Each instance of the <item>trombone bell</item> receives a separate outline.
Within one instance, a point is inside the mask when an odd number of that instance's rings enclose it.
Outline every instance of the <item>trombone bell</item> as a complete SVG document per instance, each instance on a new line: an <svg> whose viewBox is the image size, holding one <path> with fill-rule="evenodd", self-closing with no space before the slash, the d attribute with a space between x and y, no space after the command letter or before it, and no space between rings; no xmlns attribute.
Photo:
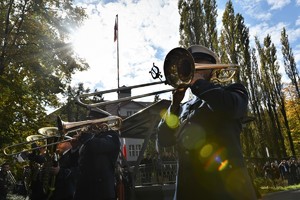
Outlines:
<svg viewBox="0 0 300 200"><path fill-rule="evenodd" d="M191 54L186 49L179 47L172 49L167 55L164 62L164 72L166 79L167 84L168 84L175 88L186 87L189 85L193 78L195 69L195 65L194 60Z"/></svg>
<svg viewBox="0 0 300 200"><path fill-rule="evenodd" d="M59 137L58 130L58 128L56 127L42 127L44 128L40 128L38 131L38 133L44 136L48 136L48 137L52 136L56 136Z"/></svg>

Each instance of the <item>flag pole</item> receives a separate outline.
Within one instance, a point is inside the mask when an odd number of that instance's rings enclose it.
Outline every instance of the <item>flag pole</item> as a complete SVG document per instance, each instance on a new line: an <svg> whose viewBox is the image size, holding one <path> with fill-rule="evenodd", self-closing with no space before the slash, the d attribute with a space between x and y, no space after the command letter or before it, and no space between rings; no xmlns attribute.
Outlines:
<svg viewBox="0 0 300 200"><path fill-rule="evenodd" d="M118 88L120 87L119 80L119 34L118 19L118 13L116 16L116 29L117 27L116 31L117 45L117 76L118 84Z"/></svg>

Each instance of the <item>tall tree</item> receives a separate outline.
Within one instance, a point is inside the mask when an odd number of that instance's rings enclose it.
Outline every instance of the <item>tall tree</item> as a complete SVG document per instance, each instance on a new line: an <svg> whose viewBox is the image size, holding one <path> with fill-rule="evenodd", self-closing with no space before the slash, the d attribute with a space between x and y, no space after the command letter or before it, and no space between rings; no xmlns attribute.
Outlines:
<svg viewBox="0 0 300 200"><path fill-rule="evenodd" d="M216 24L217 12L216 0L206 0L202 1L196 0L179 0L178 5L179 13L181 17L180 22L179 28L180 32L180 39L179 44L184 47L187 47L194 44L199 44L207 47L217 52L218 51L217 32Z"/></svg>
<svg viewBox="0 0 300 200"><path fill-rule="evenodd" d="M289 43L288 36L286 33L286 31L285 26L282 30L281 34L281 38L282 48L281 48L283 56L284 65L285 71L291 82L293 84L298 95L298 98L300 98L300 94L299 87L300 81L298 69L297 70L295 59L291 48Z"/></svg>
<svg viewBox="0 0 300 200"><path fill-rule="evenodd" d="M203 44L204 38L203 31L204 33L204 27L203 6L201 2L202 1L197 0L179 0L178 3L178 7L179 13L181 17L179 27L180 39L179 44L184 47L187 47L193 44Z"/></svg>
<svg viewBox="0 0 300 200"><path fill-rule="evenodd" d="M271 36L267 35L264 39L264 47L262 48L259 43L258 39L256 37L256 44L259 51L261 67L261 71L263 87L264 94L263 97L263 102L267 111L268 115L270 119L271 127L271 132L276 139L274 142L269 144L273 146L273 151L277 151L277 157L286 157L286 151L283 134L280 122L279 115L277 107L278 103L278 92L281 82L280 77L279 79L280 74L278 72L278 67L276 53L276 49L274 45L271 40Z"/></svg>
<svg viewBox="0 0 300 200"><path fill-rule="evenodd" d="M259 69L256 53L256 49L252 47L251 54L251 68L246 67L246 76L249 76L249 81L248 85L250 93L249 94L250 96L251 114L255 116L255 119L254 124L255 122L254 131L256 132L257 142L260 148L257 149L257 154L267 156L265 150L267 138L265 134L264 133L267 129L263 126L267 124L268 123L264 123L265 119L263 115L263 110L262 105L260 101L261 100L263 95L263 91L261 85L262 81Z"/></svg>
<svg viewBox="0 0 300 200"><path fill-rule="evenodd" d="M216 25L217 17L217 9L216 0L203 0L204 15L205 23L204 38L205 36L204 45L213 51L217 53L218 53L218 42L217 23Z"/></svg>
<svg viewBox="0 0 300 200"><path fill-rule="evenodd" d="M222 17L222 22L223 24L221 32L221 41L223 42L222 47L222 51L223 53L221 58L222 62L227 63L233 63L237 64L238 62L238 57L237 59L238 53L236 48L237 40L236 36L237 38L236 31L237 31L236 26L236 21L235 14L232 2L230 0L226 3L226 7Z"/></svg>
<svg viewBox="0 0 300 200"><path fill-rule="evenodd" d="M83 9L73 5L71 0L51 0L41 1L25 0L21 1L9 0L0 1L0 86L0 134L7 139L14 133L22 134L25 130L37 130L38 126L43 126L43 119L46 114L46 106L59 106L59 100L56 94L62 93L66 85L70 82L72 74L78 70L85 70L88 66L73 52L72 47L67 41L71 32L75 30L86 17ZM20 139L20 137L14 137L14 139ZM0 143L8 141L4 139Z"/></svg>

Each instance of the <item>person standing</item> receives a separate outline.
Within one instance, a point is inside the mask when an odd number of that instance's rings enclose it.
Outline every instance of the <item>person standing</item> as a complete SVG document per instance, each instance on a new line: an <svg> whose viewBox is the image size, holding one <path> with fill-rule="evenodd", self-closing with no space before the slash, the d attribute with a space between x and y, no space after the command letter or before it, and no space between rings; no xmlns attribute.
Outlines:
<svg viewBox="0 0 300 200"><path fill-rule="evenodd" d="M222 86L211 81L213 77L214 71L218 66L219 60L215 53L203 46L199 45L193 45L187 49L194 59L195 63L202 64L210 64L210 69L204 68L196 64L194 77L189 85L194 98L182 104L181 103L186 93L187 88L179 88L173 94L172 102L161 122L158 126L158 144L164 147L176 145L178 153L178 172L174 199L178 200L195 199L224 200L256 200L255 190L253 186L244 161L240 141L240 134L242 130L242 120L246 115L248 103L248 95L246 89L242 84L236 83L226 86Z"/></svg>
<svg viewBox="0 0 300 200"><path fill-rule="evenodd" d="M56 176L55 183L55 189L53 192L52 197L51 195L50 200L72 200L75 192L76 183L78 174L78 163L79 151L79 147L76 141L69 141L71 142L67 142L59 143L57 146L57 152L59 156L58 163L58 165L51 168L51 173Z"/></svg>
<svg viewBox="0 0 300 200"><path fill-rule="evenodd" d="M5 200L7 199L7 195L9 191L9 189L13 184L11 179L13 178L10 171L10 167L9 163L6 163L6 162L1 165L0 176L0 200Z"/></svg>
<svg viewBox="0 0 300 200"><path fill-rule="evenodd" d="M78 134L77 137L78 141L81 145L79 152L79 173L76 187L75 191L74 200L117 200L115 187L116 185L115 172L116 164L120 149L120 145L119 134L118 130L113 130L109 128L104 124L92 130ZM105 116L100 116L94 111L90 113L89 118L91 120L97 118L101 118Z"/></svg>

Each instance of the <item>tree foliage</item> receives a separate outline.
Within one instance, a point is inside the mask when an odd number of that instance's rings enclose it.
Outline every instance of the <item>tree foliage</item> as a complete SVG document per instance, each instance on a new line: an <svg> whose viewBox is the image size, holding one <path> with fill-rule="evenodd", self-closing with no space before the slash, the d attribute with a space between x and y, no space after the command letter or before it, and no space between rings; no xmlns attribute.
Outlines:
<svg viewBox="0 0 300 200"><path fill-rule="evenodd" d="M179 28L180 34L180 39L179 44L184 47L190 46L194 44L201 44L214 50L217 52L218 48L217 39L217 30L216 25L217 11L216 0L206 0L202 1L196 0L179 0L178 5L179 13L181 17Z"/></svg>
<svg viewBox="0 0 300 200"><path fill-rule="evenodd" d="M299 112L294 108L299 108L299 99L297 86L299 86L299 77L292 51L289 45L285 29L282 32L282 52L284 56L284 63L286 71L292 82L288 86L289 95L283 84L282 80L282 73L278 70L281 66L277 59L277 50L271 39L270 35L264 38L262 44L257 36L255 36L254 46L250 46L249 29L245 24L243 16L239 13L235 14L233 5L231 0L227 1L225 9L222 18L222 24L219 35L215 28L216 12L215 14L216 6L215 1L198 1L197 6L191 7L196 3L191 0L179 0L179 11L181 15L180 28L180 44L186 47L192 44L198 44L206 46L218 53L222 63L234 63L239 65L239 69L234 81L243 83L248 91L249 95L249 116L255 119L246 125L241 136L242 146L246 157L267 157L266 150L267 146L271 157L281 158L288 156L296 156L297 152L293 145L299 145L299 116ZM213 34L207 30L212 30L216 31L217 39L210 37L205 37L205 33ZM208 24L212 25L213 29L208 29ZM196 36L200 36L199 40L195 40ZM194 18L197 12L198 18ZM217 43L217 48L213 45ZM202 25L202 27L194 27Z"/></svg>
<svg viewBox="0 0 300 200"><path fill-rule="evenodd" d="M298 70L296 66L295 59L293 55L293 53L289 43L288 36L286 33L286 31L285 26L282 30L281 35L282 51L284 64L284 68L287 75L291 81L291 82L295 88L295 89L297 93L299 99L300 97L300 93L299 88L300 78Z"/></svg>
<svg viewBox="0 0 300 200"><path fill-rule="evenodd" d="M71 0L48 0L44 1L28 0L2 0L0 3L0 65L0 123L1 145L9 143L13 140L24 140L24 138L15 136L29 135L36 132L39 127L47 125L45 119L47 106L57 107L60 104L57 95L63 92L66 86L70 83L72 75L75 71L87 69L88 65L75 54L72 49L72 45L68 42L70 34L75 30L86 17L84 10L73 5Z"/></svg>

